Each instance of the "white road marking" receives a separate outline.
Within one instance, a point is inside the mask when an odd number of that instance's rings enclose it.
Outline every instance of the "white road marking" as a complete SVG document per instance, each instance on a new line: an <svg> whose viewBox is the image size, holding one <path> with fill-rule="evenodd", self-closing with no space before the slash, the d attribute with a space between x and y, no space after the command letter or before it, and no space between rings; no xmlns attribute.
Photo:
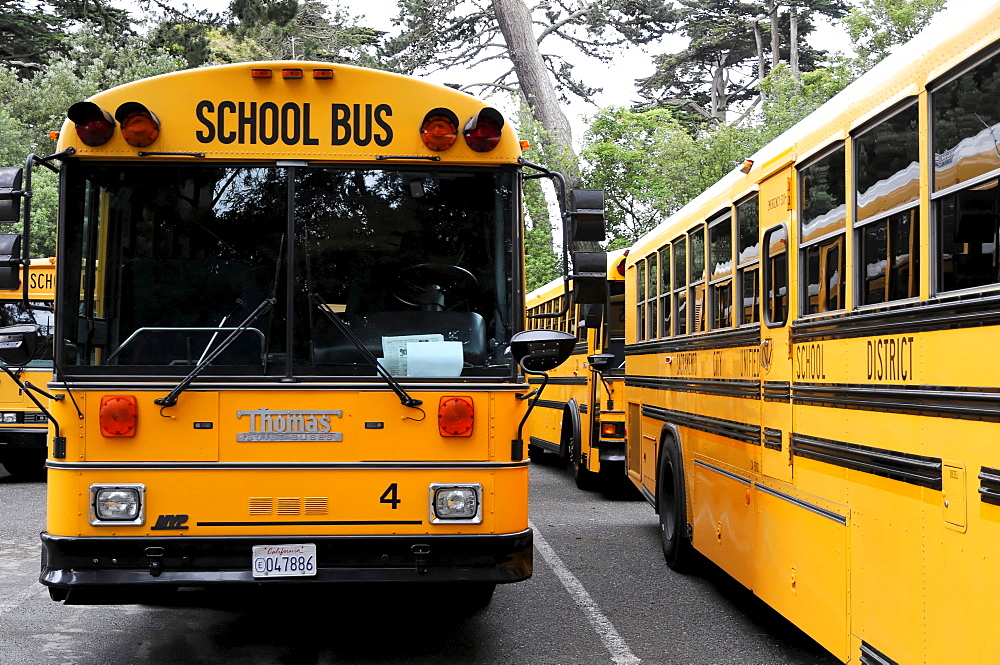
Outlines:
<svg viewBox="0 0 1000 665"><path fill-rule="evenodd" d="M581 608L612 658L614 665L639 665L643 662L632 653L624 640L591 597L582 584L567 567L534 525L529 520L529 525L534 533L534 544L576 603Z"/></svg>

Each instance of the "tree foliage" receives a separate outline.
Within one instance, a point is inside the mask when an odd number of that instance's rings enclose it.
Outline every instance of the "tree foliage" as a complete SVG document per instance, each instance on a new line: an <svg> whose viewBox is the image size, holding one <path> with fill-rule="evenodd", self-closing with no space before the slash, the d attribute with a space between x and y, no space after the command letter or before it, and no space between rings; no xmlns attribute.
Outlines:
<svg viewBox="0 0 1000 665"><path fill-rule="evenodd" d="M162 51L149 49L143 39L134 35L114 37L110 35L81 32L69 36L66 41L66 54L57 56L39 70L32 79L21 79L13 67L0 65L0 165L23 165L28 154L48 155L54 151L56 142L49 137L49 132L60 129L70 105L116 85L184 68L183 62ZM54 174L43 168L33 170L32 225L31 250L32 256L48 256L54 251L57 202L57 184Z"/></svg>
<svg viewBox="0 0 1000 665"><path fill-rule="evenodd" d="M946 0L861 0L844 18L844 23L853 42L861 65L863 69L869 68L887 56L893 46L904 43L916 35L945 4Z"/></svg>
<svg viewBox="0 0 1000 665"><path fill-rule="evenodd" d="M619 107L611 107L603 110L594 117L586 136L583 155L588 165L584 175L589 186L605 188L609 234L612 239L608 248L627 247L740 163L756 149L760 139L755 132L724 126L714 131L701 131L694 135L667 109L633 111Z"/></svg>

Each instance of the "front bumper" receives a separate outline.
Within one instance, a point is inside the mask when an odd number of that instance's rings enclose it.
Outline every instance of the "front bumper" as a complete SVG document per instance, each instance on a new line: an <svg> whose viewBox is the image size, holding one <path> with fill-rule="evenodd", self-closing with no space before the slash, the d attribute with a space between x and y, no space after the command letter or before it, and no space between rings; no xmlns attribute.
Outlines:
<svg viewBox="0 0 1000 665"><path fill-rule="evenodd" d="M39 581L49 587L68 589L114 585L189 586L256 584L355 582L477 582L508 583L526 579L532 575L533 533L529 530L515 534L440 536L359 536L177 537L63 537L42 533L42 570ZM251 551L255 545L277 544L312 543L316 544L318 569L316 576L272 579L254 578L251 569Z"/></svg>

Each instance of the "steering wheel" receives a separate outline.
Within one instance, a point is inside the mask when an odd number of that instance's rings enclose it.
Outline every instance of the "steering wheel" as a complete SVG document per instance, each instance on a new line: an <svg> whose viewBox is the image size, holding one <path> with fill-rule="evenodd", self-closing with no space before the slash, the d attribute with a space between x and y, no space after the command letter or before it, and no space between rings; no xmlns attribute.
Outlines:
<svg viewBox="0 0 1000 665"><path fill-rule="evenodd" d="M405 305L426 311L445 311L445 300L449 301L448 309L453 309L468 300L468 295L478 289L478 281L472 273L457 265L441 263L421 263L402 268L397 273L398 282L391 290L392 296ZM458 302L451 303L454 298Z"/></svg>

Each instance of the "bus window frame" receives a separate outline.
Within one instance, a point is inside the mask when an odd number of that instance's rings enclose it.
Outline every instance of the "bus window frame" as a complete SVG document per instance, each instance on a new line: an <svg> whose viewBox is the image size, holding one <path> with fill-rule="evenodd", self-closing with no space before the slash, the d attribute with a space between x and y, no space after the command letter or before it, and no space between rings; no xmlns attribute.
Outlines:
<svg viewBox="0 0 1000 665"><path fill-rule="evenodd" d="M727 330L733 328L735 323L735 309L734 305L735 293L735 247L734 238L735 214L732 206L728 206L727 209L716 214L707 222L706 247L707 255L706 270L708 284L707 291L707 308L710 316L706 319L706 327L707 331L718 330ZM713 265L712 230L726 223L729 225L729 239L730 249L728 262L729 266L728 272L715 275ZM729 326L715 326L716 302L716 290L727 282L729 283Z"/></svg>
<svg viewBox="0 0 1000 665"><path fill-rule="evenodd" d="M850 214L853 203L853 196L848 187L847 159L848 155L847 142L840 140L814 153L808 160L796 165L796 180L798 187L797 251L798 265L797 275L798 307L798 316L803 317L825 316L846 311L846 296L848 288L857 288L848 284L846 246L847 234L852 225L853 220ZM839 151L843 152L842 157L844 163L842 176L844 187L842 197L844 212L843 222L839 227L804 241L804 208L806 204L807 175L806 171L826 159L835 155ZM815 312L809 311L810 301L808 290L810 283L809 279L807 254L815 247L818 252L820 289L817 297L826 292L823 287L827 258L831 251L839 246L841 260L839 307L827 309ZM764 293L768 292L766 286Z"/></svg>
<svg viewBox="0 0 1000 665"><path fill-rule="evenodd" d="M657 250L660 274L659 285L659 307L661 339L671 337L673 333L672 322L673 311L672 306L673 264L670 243L662 246ZM664 260L666 264L666 270L664 270Z"/></svg>
<svg viewBox="0 0 1000 665"><path fill-rule="evenodd" d="M733 203L733 212L735 232L734 252L735 256L734 261L735 267L734 290L738 290L736 294L738 301L736 327L759 325L761 320L761 302L760 298L761 276L761 246L759 196L759 192L755 191ZM744 206L756 202L754 206L756 210L756 229L753 236L757 238L757 251L754 257L741 261L739 258L741 250L740 243L742 237L740 223L740 209ZM756 315L755 320L749 321L744 320L745 309L743 304L744 292L743 278L747 270L754 270L758 273L754 283L754 307Z"/></svg>
<svg viewBox="0 0 1000 665"><path fill-rule="evenodd" d="M779 230L784 230L786 245L784 251L785 259L785 285L787 302L784 311L784 317L781 321L772 320L769 294L771 290L772 263L770 255L761 260L763 296L761 299L762 321L767 328L782 328L788 323L791 303L789 281L790 274L788 258L791 250L788 246L789 231L788 226L784 221L767 229L762 236L761 248L768 248L770 236ZM765 253L769 253L767 249L763 249Z"/></svg>

